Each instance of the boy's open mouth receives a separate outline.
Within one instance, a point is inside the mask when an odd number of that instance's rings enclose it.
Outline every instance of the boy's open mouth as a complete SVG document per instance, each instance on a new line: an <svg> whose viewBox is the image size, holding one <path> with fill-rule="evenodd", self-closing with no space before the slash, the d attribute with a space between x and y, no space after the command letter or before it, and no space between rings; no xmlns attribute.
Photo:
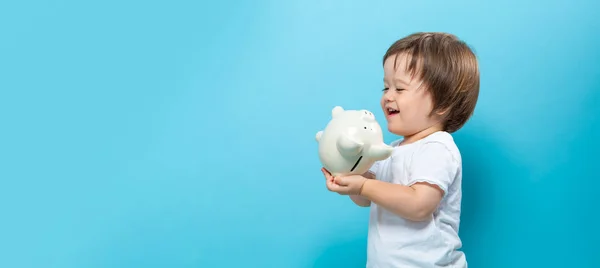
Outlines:
<svg viewBox="0 0 600 268"><path fill-rule="evenodd" d="M391 108L387 108L386 111L389 116L391 116L399 113L399 111L395 109Z"/></svg>

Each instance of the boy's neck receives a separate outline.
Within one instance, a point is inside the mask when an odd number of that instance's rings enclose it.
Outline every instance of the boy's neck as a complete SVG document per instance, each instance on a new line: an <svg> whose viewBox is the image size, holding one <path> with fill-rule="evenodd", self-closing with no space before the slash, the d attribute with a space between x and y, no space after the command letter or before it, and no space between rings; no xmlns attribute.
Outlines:
<svg viewBox="0 0 600 268"><path fill-rule="evenodd" d="M400 143L399 145L405 145L413 143L418 141L436 132L444 130L442 126L438 124L425 129L410 135L406 136L404 136L404 138Z"/></svg>

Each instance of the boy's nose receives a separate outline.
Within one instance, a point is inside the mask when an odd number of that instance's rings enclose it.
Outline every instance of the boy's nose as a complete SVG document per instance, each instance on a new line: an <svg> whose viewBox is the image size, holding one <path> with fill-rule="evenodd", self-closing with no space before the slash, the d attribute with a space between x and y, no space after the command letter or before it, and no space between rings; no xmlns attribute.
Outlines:
<svg viewBox="0 0 600 268"><path fill-rule="evenodd" d="M394 100L394 95L392 94L394 94L392 90L388 90L384 95L384 99L386 102L390 102Z"/></svg>

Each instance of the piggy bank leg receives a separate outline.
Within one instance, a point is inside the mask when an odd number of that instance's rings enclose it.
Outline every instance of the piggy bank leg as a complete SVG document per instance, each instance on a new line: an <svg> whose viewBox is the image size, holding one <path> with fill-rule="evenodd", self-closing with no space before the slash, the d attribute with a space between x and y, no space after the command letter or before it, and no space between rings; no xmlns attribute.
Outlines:
<svg viewBox="0 0 600 268"><path fill-rule="evenodd" d="M384 144L380 144L382 145L374 145L370 146L367 153L369 157L370 158L374 160L383 160L391 156L393 149L391 146Z"/></svg>
<svg viewBox="0 0 600 268"><path fill-rule="evenodd" d="M315 137L317 142L320 142L323 132L324 131L319 131L316 133L316 137Z"/></svg>
<svg viewBox="0 0 600 268"><path fill-rule="evenodd" d="M363 143L360 142L353 139L353 138L346 134L341 134L337 141L337 147L341 154L345 156L355 156L359 154L362 150L363 148Z"/></svg>

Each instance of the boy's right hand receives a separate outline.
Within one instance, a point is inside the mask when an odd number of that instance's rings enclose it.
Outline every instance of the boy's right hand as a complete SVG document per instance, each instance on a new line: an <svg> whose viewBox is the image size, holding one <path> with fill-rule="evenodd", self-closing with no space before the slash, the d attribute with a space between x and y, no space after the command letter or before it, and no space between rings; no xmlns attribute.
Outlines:
<svg viewBox="0 0 600 268"><path fill-rule="evenodd" d="M333 187L337 187L341 186L339 185L335 182L335 179L328 170L323 167L321 169L326 179L326 185L329 190L331 190L336 189ZM362 176L368 179L375 179L375 177L372 173L368 172L364 172L366 173Z"/></svg>
<svg viewBox="0 0 600 268"><path fill-rule="evenodd" d="M339 194L344 195L359 196L363 185L366 180L372 179L371 176L366 177L362 175L351 175L338 177L334 177L329 171L324 168L320 169L324 174L326 178L326 184L329 191L336 192Z"/></svg>
<svg viewBox="0 0 600 268"><path fill-rule="evenodd" d="M339 191L342 186L338 185L335 181L335 179L331 174L329 171L324 168L320 168L323 173L326 179L326 185L328 190L334 192L335 192ZM371 203L370 200L369 200L357 195L350 195L351 200L357 205L363 207L369 207ZM375 179L374 175L368 172L366 172L363 176L368 179Z"/></svg>

